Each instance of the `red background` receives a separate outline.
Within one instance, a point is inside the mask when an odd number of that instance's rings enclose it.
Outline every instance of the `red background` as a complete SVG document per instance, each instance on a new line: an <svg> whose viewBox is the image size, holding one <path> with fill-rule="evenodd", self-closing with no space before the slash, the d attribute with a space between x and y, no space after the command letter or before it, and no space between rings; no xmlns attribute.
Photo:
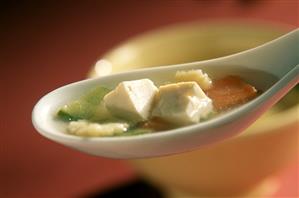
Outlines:
<svg viewBox="0 0 299 198"><path fill-rule="evenodd" d="M78 196L90 191L101 190L109 186L135 178L133 170L121 161L89 156L67 148L52 142L40 136L34 129L31 123L31 112L34 105L40 97L51 90L68 83L84 79L91 66L104 52L128 38L145 31L165 25L186 21L225 18L244 18L257 19L294 25L299 26L299 4L297 0L245 0L241 1L219 0L202 1L198 0L187 0L141 1L52 1L47 2L29 1L22 3L15 1L0 3L0 36L1 100L0 171L0 197L50 197L57 196L61 197ZM298 197L298 160L278 174L283 184L274 197Z"/></svg>

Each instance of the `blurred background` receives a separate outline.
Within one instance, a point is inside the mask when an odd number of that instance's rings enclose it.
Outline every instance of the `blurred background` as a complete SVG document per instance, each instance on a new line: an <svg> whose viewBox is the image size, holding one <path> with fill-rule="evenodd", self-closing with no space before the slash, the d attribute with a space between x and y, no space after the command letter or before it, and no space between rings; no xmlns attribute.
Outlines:
<svg viewBox="0 0 299 198"><path fill-rule="evenodd" d="M40 136L34 129L31 123L31 112L34 105L41 96L58 87L68 83L84 79L91 67L102 54L116 45L133 36L152 29L171 24L199 20L204 21L214 19L249 19L299 26L299 4L298 0L196 0L189 0L111 1L0 1L0 39L1 97L2 109L0 125L0 197L80 197L93 192L102 191L123 183L134 181L137 177L132 168L122 161L89 156L54 143ZM298 187L299 162L295 162L277 175L283 183L273 197L299 197Z"/></svg>

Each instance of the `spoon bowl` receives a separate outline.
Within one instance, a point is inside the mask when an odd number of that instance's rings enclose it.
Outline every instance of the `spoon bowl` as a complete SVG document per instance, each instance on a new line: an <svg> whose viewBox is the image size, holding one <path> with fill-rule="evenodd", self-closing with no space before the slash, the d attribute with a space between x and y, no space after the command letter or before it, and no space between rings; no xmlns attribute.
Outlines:
<svg viewBox="0 0 299 198"><path fill-rule="evenodd" d="M260 115L273 105L293 87L298 83L299 33L298 29L294 31L259 47L236 54L220 58L198 62L139 70L117 74L96 79L86 80L70 84L53 91L42 98L35 106L32 114L33 124L40 133L50 139L70 147L95 155L122 159L152 157L172 154L190 150L211 144L233 136L241 132L257 119ZM218 78L225 75L231 74L235 74L240 76L264 92L253 100L223 115L201 123L158 133L148 134L126 137L98 137L88 138L74 136L64 133L66 124L55 119L55 115L59 107L79 97L91 88L100 85L111 87L115 87L120 81L147 78L151 78L157 85L171 80L177 70L200 69L202 69L214 78Z"/></svg>

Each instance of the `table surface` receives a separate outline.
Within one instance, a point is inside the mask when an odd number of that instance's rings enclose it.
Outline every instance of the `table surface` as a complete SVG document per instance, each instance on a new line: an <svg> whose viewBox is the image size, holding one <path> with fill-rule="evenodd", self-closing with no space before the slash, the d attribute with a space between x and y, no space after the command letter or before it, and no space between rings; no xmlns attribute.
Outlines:
<svg viewBox="0 0 299 198"><path fill-rule="evenodd" d="M2 104L1 124L0 165L0 197L35 197L39 196L48 197L58 196L63 197L76 196L96 190L103 190L110 186L132 180L136 177L134 172L124 161L89 156L54 143L38 135L31 124L31 112L34 105L40 97L51 90L68 83L84 79L90 67L104 52L123 41L139 33L169 24L197 20L232 18L237 19L255 19L298 26L299 22L298 10L299 4L297 0L223 0L214 0L208 1L190 0L156 1L147 1L87 1L28 1L24 3L10 2L0 3L0 52ZM283 183L273 197L298 197L298 171L299 167L298 160L277 175Z"/></svg>

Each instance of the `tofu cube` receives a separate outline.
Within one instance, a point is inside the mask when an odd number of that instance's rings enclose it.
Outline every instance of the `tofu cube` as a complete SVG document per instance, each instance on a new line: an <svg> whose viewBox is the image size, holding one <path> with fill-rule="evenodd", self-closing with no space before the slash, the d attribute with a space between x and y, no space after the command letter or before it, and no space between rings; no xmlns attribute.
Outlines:
<svg viewBox="0 0 299 198"><path fill-rule="evenodd" d="M212 84L212 81L209 76L200 69L195 70L179 71L176 72L175 77L176 81L178 82L182 82L195 81L203 90L207 90L207 89L211 88Z"/></svg>
<svg viewBox="0 0 299 198"><path fill-rule="evenodd" d="M107 108L114 116L122 118L132 122L135 122L147 120L150 115L150 113L153 104L154 98L158 90L152 81L148 79L139 79L141 80L125 81L120 83L114 90L107 94L104 98L104 102Z"/></svg>
<svg viewBox="0 0 299 198"><path fill-rule="evenodd" d="M201 118L205 118L208 114L212 112L213 110L212 100L208 97L204 93L197 83L193 82L183 82L179 83L165 85L160 87L155 99L155 104L152 115L154 117L159 117L168 122L172 123L176 125L186 125L199 122Z"/></svg>

